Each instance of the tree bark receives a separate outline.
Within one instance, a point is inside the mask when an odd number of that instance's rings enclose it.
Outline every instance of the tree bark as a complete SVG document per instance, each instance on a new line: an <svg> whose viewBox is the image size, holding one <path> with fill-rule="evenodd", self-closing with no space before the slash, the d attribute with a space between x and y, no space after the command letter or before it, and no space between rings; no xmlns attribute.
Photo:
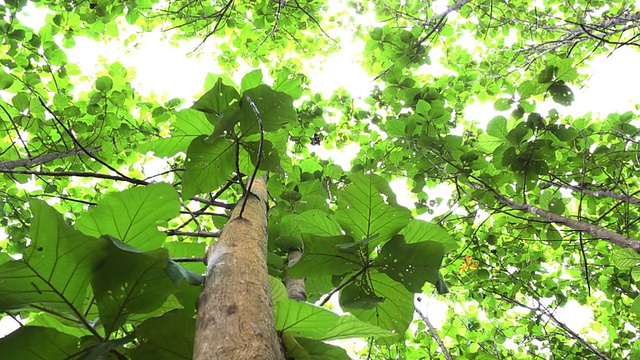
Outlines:
<svg viewBox="0 0 640 360"><path fill-rule="evenodd" d="M266 185L263 179L256 178L252 187L240 201L232 212L229 222L224 226L220 239L209 248L206 255L207 271L204 288L199 298L194 354L194 359L247 360L255 359L280 360L284 358L276 330L266 261L267 251L267 194ZM242 213L243 203L247 200Z"/></svg>
<svg viewBox="0 0 640 360"><path fill-rule="evenodd" d="M291 299L303 302L307 300L306 288L305 279L296 279L286 275L284 279L284 284L287 291L288 298ZM302 255L301 249L297 248L290 248L288 254L288 262L290 266L296 263L301 259Z"/></svg>

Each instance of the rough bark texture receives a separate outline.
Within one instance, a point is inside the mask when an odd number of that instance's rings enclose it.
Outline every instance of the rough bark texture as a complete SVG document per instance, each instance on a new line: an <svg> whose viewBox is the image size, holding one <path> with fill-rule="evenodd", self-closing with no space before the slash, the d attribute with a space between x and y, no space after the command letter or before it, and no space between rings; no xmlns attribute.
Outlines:
<svg viewBox="0 0 640 360"><path fill-rule="evenodd" d="M239 216L245 198L239 202L233 211L229 222L225 225L219 240L206 251L207 275L204 288L199 299L194 355L194 359L246 360L257 359L284 359L276 331L266 262L267 244L267 194L265 182L261 179L256 179L248 196L247 203L241 218Z"/></svg>
<svg viewBox="0 0 640 360"><path fill-rule="evenodd" d="M298 279L292 278L287 275L284 279L285 288L287 289L288 298L299 301L306 301L307 299L305 279ZM301 249L295 248L290 248L288 254L288 262L290 266L296 263L301 259L302 255Z"/></svg>

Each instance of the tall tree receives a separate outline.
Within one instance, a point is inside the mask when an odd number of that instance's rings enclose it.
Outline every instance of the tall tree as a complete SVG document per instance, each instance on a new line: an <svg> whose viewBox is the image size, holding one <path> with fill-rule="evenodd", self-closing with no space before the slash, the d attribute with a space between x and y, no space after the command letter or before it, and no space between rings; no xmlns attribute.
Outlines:
<svg viewBox="0 0 640 360"><path fill-rule="evenodd" d="M273 358L348 359L347 350L326 341L356 338L365 340L350 353L355 358L590 358L611 359L640 357L635 324L640 313L638 203L638 114L632 109L622 114L569 116L566 110L575 100L574 90L587 82L589 62L597 55L607 55L621 47L638 48L639 12L629 1L452 1L447 4L419 1L352 1L340 6L317 0L195 2L191 1L39 1L7 0L2 5L0 71L0 162L3 227L0 240L0 311L21 327L0 340L2 356L19 359L60 358L245 358L263 342ZM135 71L120 64L103 62L101 72L86 74L69 54L79 36L134 48L140 31L161 33L180 51L216 64L233 77L211 74L201 81L206 86L191 99L169 99L140 95L132 85ZM373 91L362 100L340 87L327 97L313 92L310 63L324 60L347 40L363 49L359 61L372 80ZM320 157L319 153L358 145L348 170ZM494 103L494 117L483 125L469 109L476 102ZM412 205L398 198L389 183L398 179L409 186ZM439 320L422 305L436 301L447 309ZM46 14L42 27L24 25L44 10ZM236 75L247 66L264 69Z"/></svg>

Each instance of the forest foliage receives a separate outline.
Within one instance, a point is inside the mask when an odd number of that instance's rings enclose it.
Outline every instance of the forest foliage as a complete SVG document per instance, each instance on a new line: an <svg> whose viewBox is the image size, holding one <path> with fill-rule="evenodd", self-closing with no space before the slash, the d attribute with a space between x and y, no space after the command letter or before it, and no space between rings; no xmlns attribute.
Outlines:
<svg viewBox="0 0 640 360"><path fill-rule="evenodd" d="M288 358L300 359L432 359L640 358L637 326L640 313L639 141L638 112L568 115L576 90L587 84L590 60L623 47L640 48L640 12L629 1L395 1L350 1L339 4L317 0L200 1L5 0L0 19L0 197L0 312L22 325L0 340L0 353L11 359L167 359L192 358L197 299L206 269L201 260L207 245L218 237L249 176L269 175L268 262L276 325ZM80 38L91 38L98 47L110 40L132 47L144 31L162 34L178 51L213 63L225 71L197 79L191 100L140 94L132 85L136 70L105 61L99 73L85 73L68 53ZM374 89L363 99L340 87L327 97L312 90L308 65L338 51L343 40L355 40L364 47L358 61L370 77ZM306 278L307 303L287 299L283 277ZM320 154L352 144L359 145L348 169ZM494 104L492 118L486 125L465 110L478 102ZM422 304L437 301L447 309L442 322L433 324ZM399 179L409 187L412 207L399 199L389 183ZM48 12L42 26L34 30L20 20L39 10ZM580 329L560 316L571 308L589 320ZM291 248L302 249L302 258L294 264L286 261ZM328 340L364 339L357 349ZM448 71L436 76L428 72L433 61ZM432 190L443 185L452 190L450 198ZM89 82L89 91L76 90Z"/></svg>

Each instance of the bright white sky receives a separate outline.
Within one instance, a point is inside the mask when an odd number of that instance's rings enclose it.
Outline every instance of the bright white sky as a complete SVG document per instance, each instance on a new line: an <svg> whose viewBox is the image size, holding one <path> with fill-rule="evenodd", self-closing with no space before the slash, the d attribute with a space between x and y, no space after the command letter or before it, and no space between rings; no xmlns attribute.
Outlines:
<svg viewBox="0 0 640 360"><path fill-rule="evenodd" d="M185 99L185 103L189 104L204 91L202 87L207 73L223 73L212 61L204 56L199 59L186 54L200 42L195 41L180 48L171 47L159 34L141 34L134 50L126 52L116 43L96 43L89 39L77 38L77 46L66 50L69 62L80 64L84 73L94 73L102 71L101 58L110 62L117 61L136 70L136 79L132 85L143 95L155 94L166 100L177 97ZM590 62L591 66L588 71L590 78L582 89L573 88L577 99L571 107L566 108L553 104L555 108L564 113L576 116L590 112L603 116L612 112L623 112L632 109L640 100L640 72L637 67L640 62L640 52L629 46L616 51L609 57L601 56ZM321 64L310 61L306 75L310 78L312 90L328 95L338 88L343 86L357 100L366 97L373 86L372 79L357 63L365 44L350 38L341 40L341 51L331 55ZM446 312L446 304L429 297L423 297L423 301L415 303L439 329L443 323ZM465 116L483 125L497 114L492 105L476 103L466 107ZM321 157L330 157L345 168L350 168L349 162L356 156L358 148L356 144L346 145L343 151L334 150L322 152ZM399 202L406 206L413 207L413 200L403 181L399 180L392 184L398 196ZM36 30L43 22L45 12L29 10L30 17L20 16L20 20ZM431 53L433 65L427 66L424 70L436 75L448 71L438 64L437 49ZM590 320L588 316L574 317L566 321L577 331L586 326ZM15 323L6 316L0 323L0 337L13 330ZM441 196L445 205L451 191L446 186L435 189L432 196ZM253 69L244 65L241 70L231 76L238 84L244 74ZM205 55L214 53L216 38L205 43ZM93 81L88 81L76 87L76 91L89 91ZM578 305L575 310L563 313L570 316L580 310ZM549 105L538 105L538 111L543 109ZM27 9L34 9L30 2Z"/></svg>

